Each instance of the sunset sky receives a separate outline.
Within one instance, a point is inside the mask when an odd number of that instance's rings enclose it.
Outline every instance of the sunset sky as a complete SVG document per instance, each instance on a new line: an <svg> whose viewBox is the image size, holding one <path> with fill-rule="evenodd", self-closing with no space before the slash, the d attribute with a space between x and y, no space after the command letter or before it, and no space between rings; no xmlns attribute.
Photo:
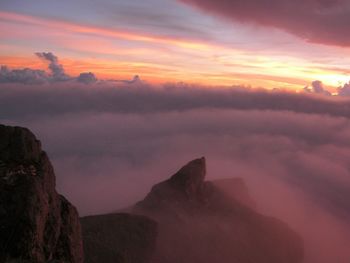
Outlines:
<svg viewBox="0 0 350 263"><path fill-rule="evenodd" d="M81 216L101 214L124 210L143 199L154 185L165 180L190 160L204 156L207 161L208 180L228 178L243 178L258 212L283 220L300 234L305 242L305 263L350 262L350 6L350 0L33 0L0 0L0 124L25 127L32 131L41 142L55 169L57 190L76 206ZM7 172L1 181L13 183ZM8 149L7 144L2 143L0 133L0 149Z"/></svg>
<svg viewBox="0 0 350 263"><path fill-rule="evenodd" d="M273 0L223 1L213 1L197 0L134 0L130 1L120 0L64 0L58 1L36 0L5 0L0 2L0 65L7 65L10 69L27 67L46 70L47 64L34 55L35 52L53 52L68 74L77 75L81 72L92 72L100 79L129 79L136 75L151 83L179 82L194 83L209 85L243 85L256 87L301 89L315 80L320 80L331 90L350 81L350 39L347 28L350 23L350 5L348 1L309 0L303 1Z"/></svg>

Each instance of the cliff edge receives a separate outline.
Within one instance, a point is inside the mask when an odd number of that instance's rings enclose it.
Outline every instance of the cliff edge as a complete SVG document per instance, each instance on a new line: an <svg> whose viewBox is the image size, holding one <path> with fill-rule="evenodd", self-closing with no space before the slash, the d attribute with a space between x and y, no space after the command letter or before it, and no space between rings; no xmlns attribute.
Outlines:
<svg viewBox="0 0 350 263"><path fill-rule="evenodd" d="M82 237L78 213L75 207L62 196L57 193L55 187L55 176L53 168L47 155L41 148L41 144L31 132L25 128L0 125L0 262L32 262L41 263L52 262L83 263L83 255Z"/></svg>

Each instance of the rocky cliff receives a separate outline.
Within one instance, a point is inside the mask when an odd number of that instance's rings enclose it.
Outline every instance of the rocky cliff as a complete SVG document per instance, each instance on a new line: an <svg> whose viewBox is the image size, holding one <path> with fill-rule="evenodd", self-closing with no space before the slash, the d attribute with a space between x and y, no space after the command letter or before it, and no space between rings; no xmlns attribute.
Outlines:
<svg viewBox="0 0 350 263"><path fill-rule="evenodd" d="M83 254L80 224L77 210L62 196L55 191L55 174L47 155L41 148L41 144L29 130L24 128L0 125L0 262L33 262L37 263L56 262L83 263Z"/></svg>
<svg viewBox="0 0 350 263"><path fill-rule="evenodd" d="M159 233L155 255L152 262L157 263L191 263L195 262L208 263L216 262L225 263L239 262L244 263L295 263L302 262L303 256L303 243L300 237L284 223L276 219L264 216L256 212L244 202L249 199L244 193L244 200L228 195L213 183L205 181L206 167L204 157L192 161L183 167L169 179L154 186L146 198L137 204L132 210L136 213L146 215L156 220L159 225Z"/></svg>
<svg viewBox="0 0 350 263"><path fill-rule="evenodd" d="M85 217L81 219L84 243L85 263L150 263L155 249L157 234L157 226L156 222L146 217L121 213L115 213L117 214L112 214L92 216Z"/></svg>
<svg viewBox="0 0 350 263"><path fill-rule="evenodd" d="M205 263L219 262L224 263L238 262L243 263L300 263L303 257L303 244L299 236L284 223L276 219L261 215L254 210L254 205L242 180L231 179L223 181L205 182L206 166L204 158L193 160L168 179L154 186L148 195L140 202L130 209L134 215L123 213L85 217L81 219L83 235L81 233L80 222L77 211L65 198L56 192L54 172L46 153L42 151L40 143L30 131L24 128L4 126L0 124L0 262L61 263L83 263L82 235L84 242L86 263L192 263L196 262Z"/></svg>

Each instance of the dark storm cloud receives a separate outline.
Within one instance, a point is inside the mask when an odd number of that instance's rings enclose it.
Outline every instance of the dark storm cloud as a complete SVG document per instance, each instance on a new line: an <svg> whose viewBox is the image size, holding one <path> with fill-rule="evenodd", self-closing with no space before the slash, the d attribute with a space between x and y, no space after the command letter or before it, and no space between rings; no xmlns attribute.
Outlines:
<svg viewBox="0 0 350 263"><path fill-rule="evenodd" d="M309 41L319 43L343 46L350 46L350 38L348 30L350 22L350 1L346 0L248 0L244 1L236 0L231 1L223 0L214 1L208 0L180 0L180 1L191 4L210 13L217 15L236 21L252 23L260 25L278 28L289 32Z"/></svg>

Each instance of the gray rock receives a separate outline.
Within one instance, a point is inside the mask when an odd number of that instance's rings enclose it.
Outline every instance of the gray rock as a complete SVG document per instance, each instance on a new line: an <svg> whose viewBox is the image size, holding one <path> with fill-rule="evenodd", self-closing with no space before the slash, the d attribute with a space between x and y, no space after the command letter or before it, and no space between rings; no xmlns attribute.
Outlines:
<svg viewBox="0 0 350 263"><path fill-rule="evenodd" d="M132 215L124 213L119 213L115 214L111 214L85 217L81 219L83 231L85 263L150 263L155 249L157 233L157 225L155 221L143 216Z"/></svg>

